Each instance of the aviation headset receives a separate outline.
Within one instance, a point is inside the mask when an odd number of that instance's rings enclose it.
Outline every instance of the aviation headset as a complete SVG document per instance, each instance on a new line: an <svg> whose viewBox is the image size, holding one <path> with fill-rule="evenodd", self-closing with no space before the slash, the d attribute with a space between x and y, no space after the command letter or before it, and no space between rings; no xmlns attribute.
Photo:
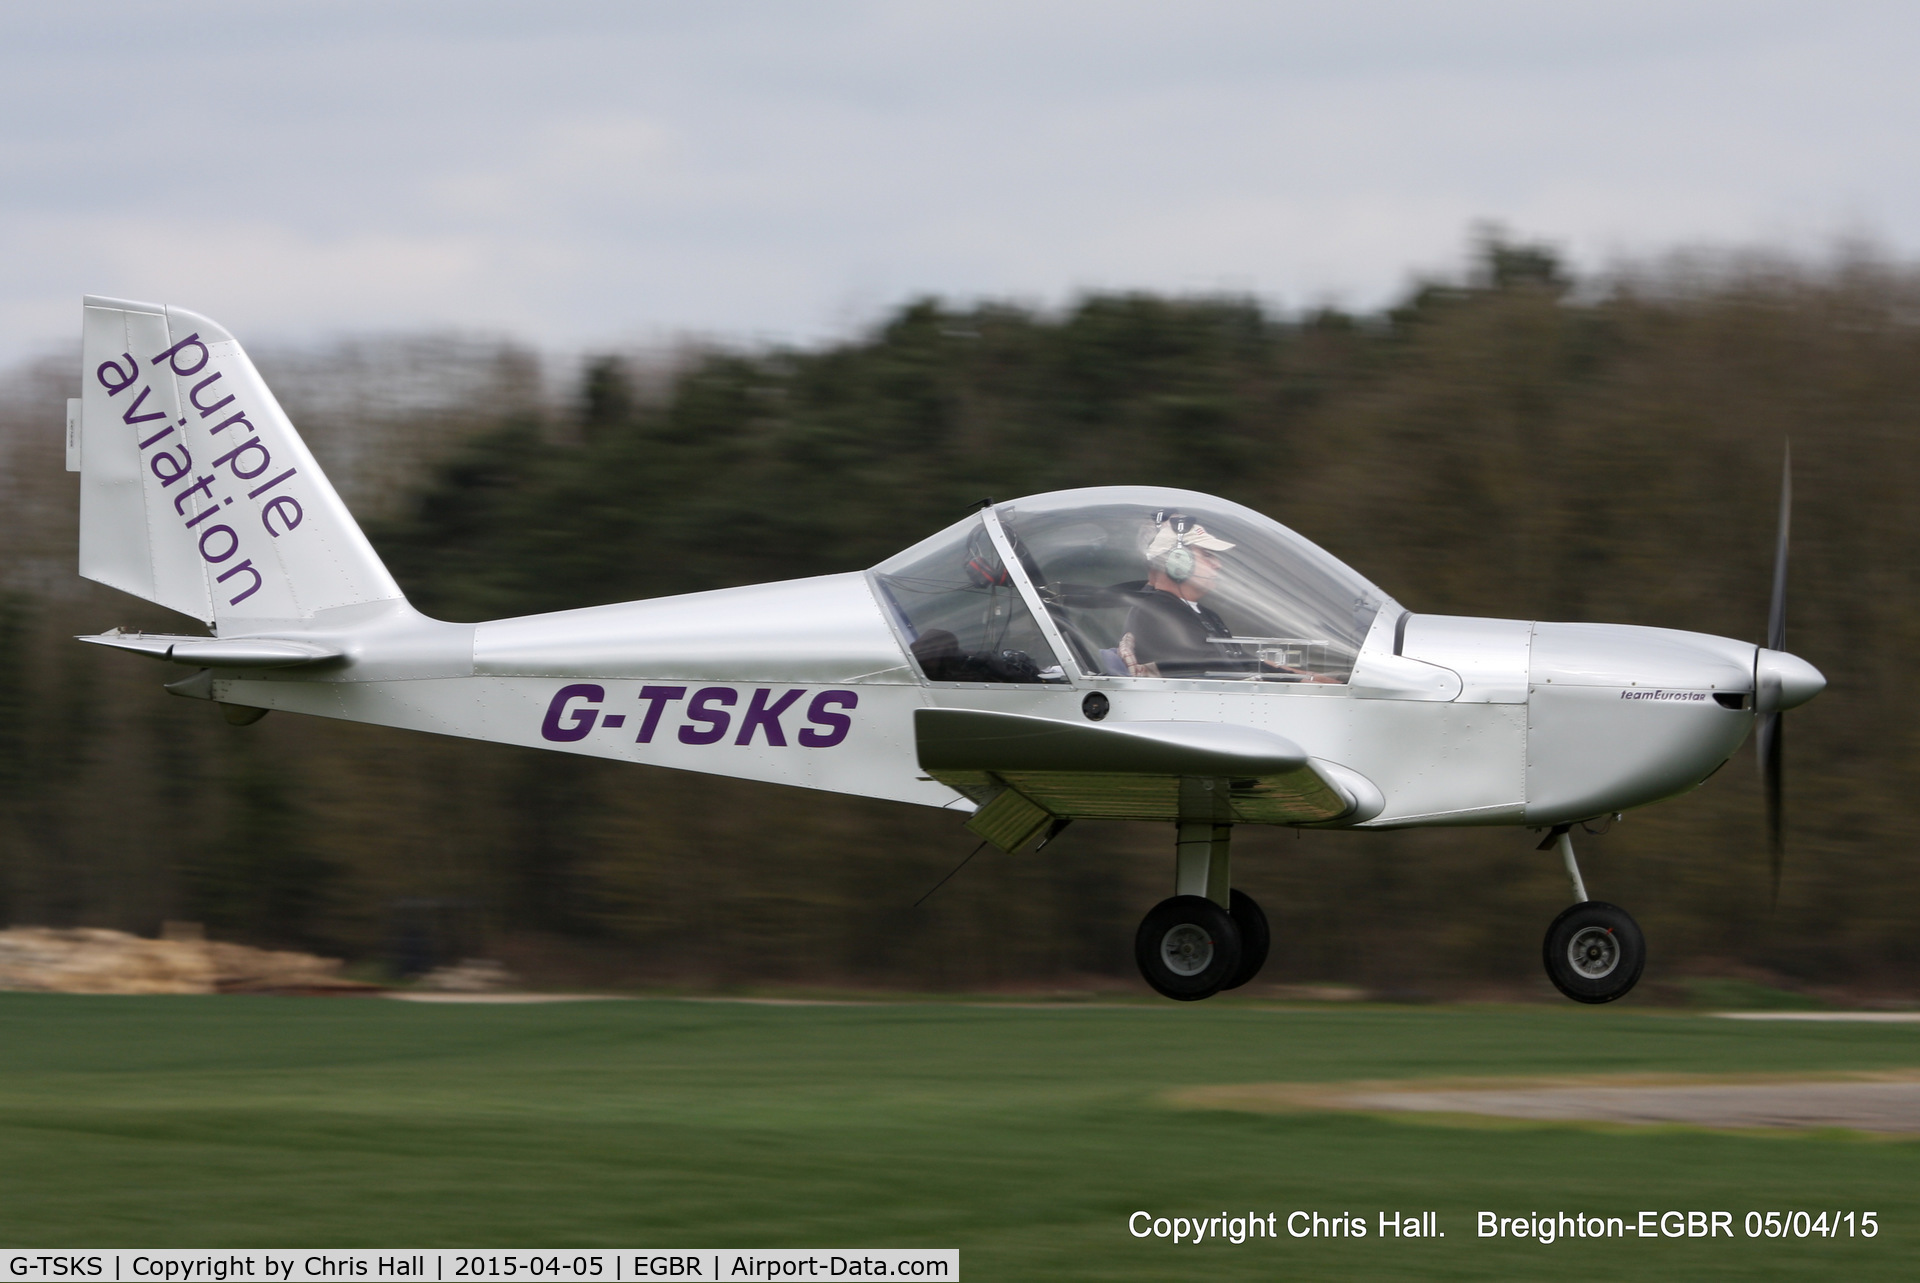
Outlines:
<svg viewBox="0 0 1920 1283"><path fill-rule="evenodd" d="M985 526L975 529L967 545L965 571L971 583L978 588L1010 587L1013 583L1010 570L1002 559ZM1037 589L1043 587L1044 575L1039 563L1032 557L1019 535L1006 532L1013 554Z"/></svg>
<svg viewBox="0 0 1920 1283"><path fill-rule="evenodd" d="M1011 576L985 528L981 526L969 537L965 565L965 571L969 579L976 587L985 588L1003 587L1011 584Z"/></svg>
<svg viewBox="0 0 1920 1283"><path fill-rule="evenodd" d="M1161 557L1160 567L1170 580L1180 584L1191 578L1196 566L1195 555L1185 542L1187 533L1196 522L1189 516L1160 509L1151 516L1157 531L1163 525L1170 527L1176 538L1176 544Z"/></svg>

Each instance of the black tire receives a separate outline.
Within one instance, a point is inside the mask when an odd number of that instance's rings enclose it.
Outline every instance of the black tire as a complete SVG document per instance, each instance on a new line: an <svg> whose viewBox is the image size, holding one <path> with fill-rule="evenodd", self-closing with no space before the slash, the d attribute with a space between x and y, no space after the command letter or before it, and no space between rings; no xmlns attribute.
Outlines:
<svg viewBox="0 0 1920 1283"><path fill-rule="evenodd" d="M1553 984L1567 997L1580 1003L1603 1004L1627 995L1640 978L1645 964L1645 940L1636 922L1626 911L1606 902L1588 901L1568 907L1550 924L1543 942L1543 964Z"/></svg>
<svg viewBox="0 0 1920 1283"><path fill-rule="evenodd" d="M1176 896L1160 903L1145 916L1136 934L1136 960L1145 979L1159 993L1175 1000L1194 1001L1209 997L1224 987L1240 967L1241 949L1239 930L1229 913L1211 900L1198 896Z"/></svg>
<svg viewBox="0 0 1920 1283"><path fill-rule="evenodd" d="M1260 906L1251 896L1236 888L1230 894L1230 914L1239 932L1241 948L1240 962L1233 976L1221 988L1225 990L1237 988L1254 979L1265 965L1270 951L1271 933L1267 918Z"/></svg>

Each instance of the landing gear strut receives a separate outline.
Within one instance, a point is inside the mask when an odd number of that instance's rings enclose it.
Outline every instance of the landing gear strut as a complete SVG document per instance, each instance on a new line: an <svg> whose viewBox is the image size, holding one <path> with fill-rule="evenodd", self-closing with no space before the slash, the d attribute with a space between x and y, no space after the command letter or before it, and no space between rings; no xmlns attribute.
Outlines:
<svg viewBox="0 0 1920 1283"><path fill-rule="evenodd" d="M1630 991L1641 976L1645 961L1645 940L1636 922L1625 910L1604 902L1589 900L1573 851L1569 825L1557 825L1540 848L1557 847L1565 863L1576 902L1555 918L1543 941L1543 963L1551 981L1566 997L1582 1003L1600 1004L1616 1000Z"/></svg>
<svg viewBox="0 0 1920 1283"><path fill-rule="evenodd" d="M1230 825L1206 821L1181 821L1178 826L1175 895L1149 911L1136 934L1135 953L1142 975L1156 991L1175 1000L1196 1001L1247 983L1260 972L1270 949L1270 930L1264 913L1251 896L1230 887Z"/></svg>

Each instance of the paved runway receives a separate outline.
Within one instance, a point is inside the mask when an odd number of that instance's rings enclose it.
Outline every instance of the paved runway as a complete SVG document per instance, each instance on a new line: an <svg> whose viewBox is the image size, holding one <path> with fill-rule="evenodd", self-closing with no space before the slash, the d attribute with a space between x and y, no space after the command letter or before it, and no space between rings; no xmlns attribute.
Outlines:
<svg viewBox="0 0 1920 1283"><path fill-rule="evenodd" d="M1837 1128L1892 1134L1920 1133L1920 1082L1805 1082L1684 1086L1580 1086L1515 1090L1405 1091L1354 1094L1346 1098L1349 1108L1368 1110L1462 1113L1535 1120L1580 1120L1636 1124L1685 1124L1734 1129Z"/></svg>
<svg viewBox="0 0 1920 1283"><path fill-rule="evenodd" d="M1301 1083L1257 1083L1189 1088L1170 1094L1177 1106L1267 1113L1329 1110L1380 1114L1473 1115L1536 1121L1568 1121L1634 1125L1684 1125L1722 1129L1845 1129L1888 1135L1920 1135L1920 1069L1795 1076L1771 1075L1632 1075Z"/></svg>

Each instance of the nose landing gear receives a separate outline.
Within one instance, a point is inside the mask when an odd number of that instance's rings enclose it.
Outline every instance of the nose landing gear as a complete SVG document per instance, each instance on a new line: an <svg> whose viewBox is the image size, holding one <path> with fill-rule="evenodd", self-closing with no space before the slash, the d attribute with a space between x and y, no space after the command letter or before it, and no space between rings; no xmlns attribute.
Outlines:
<svg viewBox="0 0 1920 1283"><path fill-rule="evenodd" d="M1560 825L1541 847L1557 846L1565 862L1577 902L1555 917L1543 941L1543 963L1551 981L1568 999L1589 1004L1608 1003L1626 995L1640 979L1645 961L1645 940L1636 922L1625 910L1608 903L1588 899L1573 851L1569 826Z"/></svg>

